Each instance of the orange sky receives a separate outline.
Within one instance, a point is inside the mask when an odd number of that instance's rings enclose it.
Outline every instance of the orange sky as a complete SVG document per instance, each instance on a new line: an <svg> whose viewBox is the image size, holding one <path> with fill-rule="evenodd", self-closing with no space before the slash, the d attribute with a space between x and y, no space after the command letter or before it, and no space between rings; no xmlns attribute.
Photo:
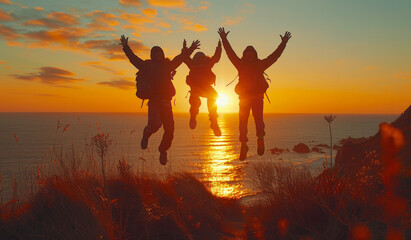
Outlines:
<svg viewBox="0 0 411 240"><path fill-rule="evenodd" d="M141 100L135 97L134 80L135 69L127 60L118 44L121 33L129 36L132 49L144 59L148 58L148 50L155 45L162 46L169 58L179 53L184 37L189 41L198 39L202 42L201 51L212 56L218 40L217 28L223 26L231 32L228 37L234 49L240 57L246 45L254 45L261 59L267 56L277 47L281 40L279 36L287 30L293 34L282 56L267 72L272 80L268 92L271 102L265 101L265 112L294 113L400 113L411 104L411 45L411 32L409 28L411 3L403 2L390 3L385 1L354 1L334 2L314 1L310 4L303 1L229 1L149 0L89 1L52 1L0 0L0 112L136 112L147 111L147 107L140 108ZM238 112L238 100L234 90L235 83L225 87L238 74L223 51L221 61L212 69L217 76L216 91L228 96L229 102L226 106L218 108L220 112ZM184 64L178 68L174 83L177 90L174 112L188 112L189 106L186 94L189 89L185 82L185 77L189 71ZM201 111L206 111L204 100Z"/></svg>

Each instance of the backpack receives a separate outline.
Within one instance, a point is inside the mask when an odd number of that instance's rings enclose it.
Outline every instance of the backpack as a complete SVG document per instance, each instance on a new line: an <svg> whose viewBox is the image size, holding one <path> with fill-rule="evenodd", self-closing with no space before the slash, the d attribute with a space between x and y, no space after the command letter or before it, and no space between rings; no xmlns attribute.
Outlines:
<svg viewBox="0 0 411 240"><path fill-rule="evenodd" d="M152 87L150 81L152 74L152 67L150 63L147 68L143 68L136 73L136 96L141 99L143 100L148 99L151 97L152 93Z"/></svg>
<svg viewBox="0 0 411 240"><path fill-rule="evenodd" d="M206 86L210 85L215 84L216 79L216 75L212 72L211 68L206 65L202 65L194 67L191 71L190 69L190 71L186 78L186 84L190 86Z"/></svg>
<svg viewBox="0 0 411 240"><path fill-rule="evenodd" d="M153 68L152 64L148 63L147 66L139 70L136 74L136 96L141 99L144 100L149 99L152 97L153 91L152 92L153 87L152 84L155 84L152 79L153 73ZM170 91L173 97L175 94L175 89L172 83L170 81ZM173 80L174 74L175 76L176 72L174 69L170 74L170 79Z"/></svg>

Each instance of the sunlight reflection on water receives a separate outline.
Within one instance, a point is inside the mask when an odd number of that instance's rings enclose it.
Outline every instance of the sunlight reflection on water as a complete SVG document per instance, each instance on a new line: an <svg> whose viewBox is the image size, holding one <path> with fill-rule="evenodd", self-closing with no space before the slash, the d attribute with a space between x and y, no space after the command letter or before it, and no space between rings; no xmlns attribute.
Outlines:
<svg viewBox="0 0 411 240"><path fill-rule="evenodd" d="M235 151L234 144L232 144L234 135L233 130L227 127L227 122L220 118L219 124L221 129L224 134L219 137L215 137L210 129L209 135L203 141L209 141L202 153L204 160L201 165L203 176L203 181L209 183L209 188L212 193L222 197L233 197L237 198L247 194L247 189L245 188L243 179L245 174L244 169L244 163L238 161L238 155Z"/></svg>

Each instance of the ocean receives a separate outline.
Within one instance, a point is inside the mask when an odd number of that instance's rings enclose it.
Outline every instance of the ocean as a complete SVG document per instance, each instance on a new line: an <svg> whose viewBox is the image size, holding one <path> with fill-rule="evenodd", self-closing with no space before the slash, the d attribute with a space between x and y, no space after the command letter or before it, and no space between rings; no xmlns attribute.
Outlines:
<svg viewBox="0 0 411 240"><path fill-rule="evenodd" d="M163 132L162 128L150 138L148 150L140 150L140 142L147 119L146 114L128 113L0 113L0 171L3 189L0 185L3 200L10 198L11 194L12 178L19 179L30 174L35 174L37 167L53 164L48 154L53 147L64 147L63 155L74 147L80 156L85 157L90 149L91 138L99 133L109 134L112 143L108 150L107 161L108 168L114 171L119 160L125 159L136 174L162 178L183 172L191 173L201 180L213 193L220 196L241 197L254 194L248 177L254 164L264 161L282 162L309 169L312 174L318 174L323 167L325 157L330 155L329 149L324 148L325 153L312 152L304 154L293 153L294 144L303 143L311 148L319 144L330 144L329 128L323 114L265 114L266 134L265 141L266 153L262 156L258 156L257 151L254 121L250 114L248 134L250 149L246 161L238 161L240 146L238 139L238 114L220 114L219 120L222 136L216 138L210 128L207 114L200 112L196 129L192 130L188 126L189 114L175 113L175 133L172 147L168 152L168 162L166 166L160 165L158 158L159 154L157 150ZM363 115L341 114L331 123L333 140L333 144L339 145L340 140L349 137L368 137L376 134L380 123L394 121L399 115ZM291 151L280 154L272 154L269 150L273 148L289 149ZM332 153L335 158L336 150Z"/></svg>

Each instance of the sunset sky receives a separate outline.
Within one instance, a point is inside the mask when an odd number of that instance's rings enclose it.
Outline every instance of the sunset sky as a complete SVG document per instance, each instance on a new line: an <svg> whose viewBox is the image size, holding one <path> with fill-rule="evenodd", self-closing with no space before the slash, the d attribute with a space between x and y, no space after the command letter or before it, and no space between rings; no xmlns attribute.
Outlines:
<svg viewBox="0 0 411 240"><path fill-rule="evenodd" d="M221 26L230 32L228 38L239 57L247 45L254 45L260 58L264 58L276 49L281 40L279 34L290 31L292 36L282 56L267 72L272 80L268 92L271 102L265 101L265 112L292 113L400 113L411 104L411 1L405 0L388 1L384 0L340 1L312 0L264 0L256 1L234 0L199 1L185 0L0 0L0 112L147 112L146 105L140 110L141 100L135 96L135 68L128 61L118 44L121 33L129 37L130 47L143 59L149 58L149 49L156 44L164 49L167 57L172 58L180 52L184 38L190 42L197 39L201 40L201 50L208 55L213 54L219 38L216 30ZM225 87L238 73L223 51L221 60L212 68L217 77L216 91L227 96L230 102L219 111L238 111L238 99L234 91L235 84ZM186 95L189 88L184 82L189 69L183 64L178 68L174 81L177 92L174 110L178 112L188 112L189 104ZM206 110L204 101L202 111Z"/></svg>

